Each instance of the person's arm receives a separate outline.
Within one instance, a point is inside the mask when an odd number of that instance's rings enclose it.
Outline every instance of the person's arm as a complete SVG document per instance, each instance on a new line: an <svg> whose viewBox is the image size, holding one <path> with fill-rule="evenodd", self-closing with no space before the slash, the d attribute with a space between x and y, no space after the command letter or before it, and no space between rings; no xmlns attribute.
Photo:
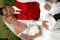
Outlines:
<svg viewBox="0 0 60 40"><path fill-rule="evenodd" d="M33 40L33 39L42 35L42 32L40 28L40 32L36 35L32 36L28 36L28 35L22 33L20 36L20 37L25 39L28 40Z"/></svg>
<svg viewBox="0 0 60 40"><path fill-rule="evenodd" d="M5 8L1 11L3 11L3 15L4 21L6 21L8 23L13 25L14 26L14 30L16 34L20 33L21 32L27 28L27 25L23 23L19 22L17 22L15 17L12 15L14 12L12 8L8 7ZM21 29L21 27L22 27L22 28Z"/></svg>
<svg viewBox="0 0 60 40"><path fill-rule="evenodd" d="M42 24L47 30L48 28L47 22L48 22L46 18L48 12L51 8L49 4L44 3L40 5L41 7L40 6L41 10L40 19L42 22Z"/></svg>
<svg viewBox="0 0 60 40"><path fill-rule="evenodd" d="M52 3L50 12L52 16L53 15L54 16L56 14L60 13L59 9L60 11L60 3L59 2L57 3Z"/></svg>
<svg viewBox="0 0 60 40"><path fill-rule="evenodd" d="M6 21L9 23L14 25L14 30L16 35L19 35L17 34L21 35L19 33L22 33L27 27L27 25L23 23L20 22L20 23L16 21L15 17L12 15L10 15L14 12L13 11L12 9L8 7L9 8L3 9L3 14L6 18ZM38 32L40 33L34 36L29 36L24 34L20 36L20 37L30 40L28 39L32 39L36 37L41 35L43 33L41 32L42 33ZM7 11L6 12L6 10L7 10ZM7 14L7 15L6 16L6 14ZM22 28L21 29L21 27L22 27Z"/></svg>

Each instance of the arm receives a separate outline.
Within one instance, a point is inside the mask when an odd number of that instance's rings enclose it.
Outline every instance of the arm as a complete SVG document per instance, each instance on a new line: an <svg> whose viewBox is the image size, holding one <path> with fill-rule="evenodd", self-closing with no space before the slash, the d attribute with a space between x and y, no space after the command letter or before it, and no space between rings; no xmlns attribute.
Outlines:
<svg viewBox="0 0 60 40"><path fill-rule="evenodd" d="M46 16L50 14L47 14L48 12L51 8L48 4L44 3L46 4L41 4L41 5L40 9L41 7L40 19L42 22L43 28L44 26L47 30L48 29L48 25L47 24L48 20L47 20Z"/></svg>
<svg viewBox="0 0 60 40"><path fill-rule="evenodd" d="M20 23L16 21L16 19L11 15L12 11L11 8L3 9L3 14L6 17L6 20L5 21L7 21L9 24L13 24L14 25L14 31L16 33L17 36L18 34L20 35L19 33L22 33L27 27L26 24L20 22ZM36 37L40 36L42 34L42 32L40 32L38 34L34 36L28 36L29 35L21 34L21 36L20 37L24 38L24 39L30 40L30 39L34 39ZM6 16L6 13L7 13L7 16ZM22 26L22 29L21 26ZM6 11L7 10L7 11ZM18 37L19 37L19 36Z"/></svg>
<svg viewBox="0 0 60 40"><path fill-rule="evenodd" d="M42 32L40 28L40 32L36 35L32 36L25 35L27 34L23 34L19 37L21 37L27 40L33 40L33 39L42 35Z"/></svg>
<svg viewBox="0 0 60 40"><path fill-rule="evenodd" d="M27 25L23 23L19 22L17 22L15 18L12 14L13 13L14 13L13 9L9 7L7 7L3 9L3 13L4 17L3 15L4 21L8 22L8 24L12 24L14 26L14 30L16 34L18 34L23 31L27 28ZM22 27L22 28L21 29L21 27Z"/></svg>

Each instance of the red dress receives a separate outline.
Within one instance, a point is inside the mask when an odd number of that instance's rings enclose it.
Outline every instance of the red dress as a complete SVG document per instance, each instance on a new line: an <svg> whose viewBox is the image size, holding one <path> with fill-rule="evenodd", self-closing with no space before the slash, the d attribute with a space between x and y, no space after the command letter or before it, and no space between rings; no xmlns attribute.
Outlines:
<svg viewBox="0 0 60 40"><path fill-rule="evenodd" d="M14 14L15 18L18 20L29 20L33 19L34 20L38 20L40 16L40 10L39 5L41 5L37 2L30 2L24 3L17 1L16 1L14 5L16 7L22 10L23 11L17 10L15 11L20 13L18 14Z"/></svg>

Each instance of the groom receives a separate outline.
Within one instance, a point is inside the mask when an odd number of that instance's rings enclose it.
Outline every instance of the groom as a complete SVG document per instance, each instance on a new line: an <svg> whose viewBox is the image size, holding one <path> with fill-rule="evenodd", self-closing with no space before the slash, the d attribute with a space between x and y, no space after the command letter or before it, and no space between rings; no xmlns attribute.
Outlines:
<svg viewBox="0 0 60 40"><path fill-rule="evenodd" d="M54 15L53 16L57 22L53 28L53 30L60 29L60 1L58 0L52 0L53 3L52 4L53 6L51 7L54 7Z"/></svg>

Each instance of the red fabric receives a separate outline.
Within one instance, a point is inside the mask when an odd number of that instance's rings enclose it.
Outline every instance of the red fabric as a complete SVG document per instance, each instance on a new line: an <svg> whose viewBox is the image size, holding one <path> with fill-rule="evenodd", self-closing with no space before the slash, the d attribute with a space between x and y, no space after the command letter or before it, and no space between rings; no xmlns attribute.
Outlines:
<svg viewBox="0 0 60 40"><path fill-rule="evenodd" d="M35 2L30 2L24 3L16 1L14 5L15 6L18 8L22 10L23 11L16 10L20 12L20 14L16 14L13 16L15 16L17 20L28 20L33 19L34 20L38 20L38 19L40 16L40 12L39 3Z"/></svg>

